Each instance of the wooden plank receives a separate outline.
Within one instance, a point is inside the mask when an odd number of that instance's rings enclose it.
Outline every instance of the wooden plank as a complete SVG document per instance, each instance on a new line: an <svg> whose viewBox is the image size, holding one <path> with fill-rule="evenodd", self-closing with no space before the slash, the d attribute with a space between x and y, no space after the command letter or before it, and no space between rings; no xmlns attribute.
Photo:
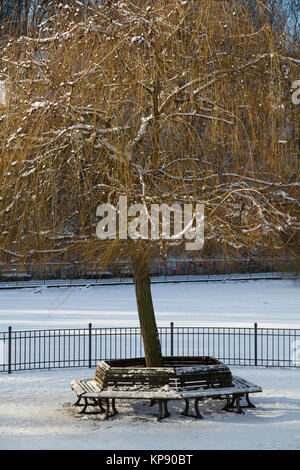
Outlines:
<svg viewBox="0 0 300 470"><path fill-rule="evenodd" d="M87 379L79 381L72 381L70 384L72 388L77 394L86 397L84 398L138 399L163 400L198 399L198 398L221 397L249 393L257 393L262 392L262 388L240 377L234 376L233 381L234 386L223 388L200 388L191 390L186 388L182 390L173 389L168 386L151 389L147 387L129 384L129 387L114 387L104 390L101 389L96 381L92 379ZM176 387L178 383L175 379L172 383Z"/></svg>
<svg viewBox="0 0 300 470"><path fill-rule="evenodd" d="M139 368L141 367L135 368L129 368L125 369L123 368L111 367L109 371L106 373L110 376L115 375L124 376L128 375L129 376L150 376L148 377L157 376L163 376L161 377L170 376L174 376L175 372L174 368L163 368L165 367L159 368Z"/></svg>
<svg viewBox="0 0 300 470"><path fill-rule="evenodd" d="M76 393L77 395L81 395L81 394L85 393L85 391L81 384L76 381L74 381L70 383L71 387Z"/></svg>
<svg viewBox="0 0 300 470"><path fill-rule="evenodd" d="M152 381L156 380L165 381L171 380L176 378L176 376L175 375L171 376L158 376L154 375L150 376L137 374L138 375L124 375L112 374L108 374L105 376L105 380L108 381L116 380L119 381L128 380L133 381L137 380L148 381ZM98 376L98 378L102 378L100 377Z"/></svg>
<svg viewBox="0 0 300 470"><path fill-rule="evenodd" d="M112 367L105 361L100 361L102 362L98 363L96 367L98 368L98 367L104 370L108 370Z"/></svg>
<svg viewBox="0 0 300 470"><path fill-rule="evenodd" d="M102 387L94 380L90 380L82 384L86 389L88 391L96 391L102 390Z"/></svg>
<svg viewBox="0 0 300 470"><path fill-rule="evenodd" d="M226 373L231 375L231 371L230 370L227 366L223 365L194 365L196 366L182 367L175 367L175 371L177 376L181 376L194 374L201 373L207 374L214 373Z"/></svg>
<svg viewBox="0 0 300 470"><path fill-rule="evenodd" d="M250 382L243 378L236 376L233 377L234 380L233 380L237 387L238 386L242 386L253 389L253 390L256 389L261 392L262 390L262 388L257 385L254 384Z"/></svg>
<svg viewBox="0 0 300 470"><path fill-rule="evenodd" d="M166 366L170 365L174 367L182 367L190 365L214 365L221 364L221 362L215 358L211 356L168 356L163 358L163 362Z"/></svg>
<svg viewBox="0 0 300 470"><path fill-rule="evenodd" d="M110 360L106 361L111 367L146 367L145 358L143 357L139 358L119 359Z"/></svg>
<svg viewBox="0 0 300 470"><path fill-rule="evenodd" d="M184 366L189 364L193 365L194 364L198 365L200 364L207 365L212 364L210 365L222 364L219 360L211 356L163 356L163 363L164 367ZM119 359L107 360L106 363L113 367L141 367L145 368L146 366L144 357L139 358Z"/></svg>
<svg viewBox="0 0 300 470"><path fill-rule="evenodd" d="M119 389L117 390L104 390L97 393L90 393L85 395L86 398L103 398L136 399L147 399L152 400L150 399L156 400L160 399L165 400L172 400L170 399L177 400L182 399L182 396L180 392L172 391L165 391L161 389L153 390L145 389L147 390L125 390Z"/></svg>
<svg viewBox="0 0 300 470"><path fill-rule="evenodd" d="M216 396L223 396L236 394L251 393L257 393L262 391L260 390L243 387L230 387L232 388L208 389L203 389L187 391L183 391L182 393L182 397L186 399L201 398Z"/></svg>
<svg viewBox="0 0 300 470"><path fill-rule="evenodd" d="M231 384L232 380L232 376L225 376L221 374L219 375L197 375L183 376L185 377L180 376L179 379L182 383L195 382L199 381L204 382L222 382Z"/></svg>
<svg viewBox="0 0 300 470"><path fill-rule="evenodd" d="M78 395L83 395L90 392L98 392L102 389L96 381L92 379L81 379L83 380L79 380L70 382L70 384L72 388L77 394Z"/></svg>

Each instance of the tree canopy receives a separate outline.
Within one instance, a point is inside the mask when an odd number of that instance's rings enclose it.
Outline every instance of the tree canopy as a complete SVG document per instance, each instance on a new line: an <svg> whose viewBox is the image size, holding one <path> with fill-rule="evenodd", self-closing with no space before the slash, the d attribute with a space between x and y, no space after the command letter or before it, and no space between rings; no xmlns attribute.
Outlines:
<svg viewBox="0 0 300 470"><path fill-rule="evenodd" d="M208 0L204 2L115 2L108 5L86 6L88 14L84 15L77 2L68 2L28 35L10 41L1 51L2 77L7 83L7 105L2 111L0 133L1 142L0 163L2 178L0 201L0 248L8 255L27 261L66 255L88 259L103 259L121 258L136 250L136 242L115 240L101 243L95 236L97 206L104 201L117 206L119 195L126 195L130 203L202 202L205 206L205 240L207 249L212 246L222 251L281 250L288 246L295 249L299 240L299 158L297 143L298 108L291 101L291 81L297 77L299 62L289 51L285 40L273 34L261 11L261 27L258 31L251 20L252 10L235 1L225 8L223 2ZM147 251L158 252L167 248L163 240L147 243Z"/></svg>

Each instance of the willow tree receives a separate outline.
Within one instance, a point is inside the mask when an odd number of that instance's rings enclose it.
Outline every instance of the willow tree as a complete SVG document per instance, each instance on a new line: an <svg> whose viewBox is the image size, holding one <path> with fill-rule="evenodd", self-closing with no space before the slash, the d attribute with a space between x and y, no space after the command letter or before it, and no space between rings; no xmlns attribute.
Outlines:
<svg viewBox="0 0 300 470"><path fill-rule="evenodd" d="M161 364L161 352L151 294L148 264L151 259L161 257L172 251L183 254L185 249L184 229L180 237L172 220L173 236L144 236L143 227L135 227L135 237L128 236L129 226L125 224L125 232L101 241L96 235L98 207L103 203L113 208L116 218L121 216L120 197L130 205L140 204L149 216L154 205L177 206L203 204L205 211L205 249L231 254L260 254L289 249L296 250L299 243L299 177L291 151L293 143L288 122L289 116L282 104L292 78L297 76L297 59L286 51L287 45L278 34L274 38L259 2L261 21L257 30L245 5L208 0L200 2L140 1L108 2L104 5L82 7L80 2L74 0L43 22L33 35L11 40L1 53L1 77L7 84L7 102L0 119L0 166L1 176L0 199L0 247L3 260L18 260L26 265L36 262L43 263L52 260L93 260L104 266L114 260L131 260L147 367ZM288 78L282 71L282 62L288 62L290 69ZM282 138L290 143L286 147L280 143ZM199 256L199 249L191 253ZM132 221L132 212L126 222Z"/></svg>

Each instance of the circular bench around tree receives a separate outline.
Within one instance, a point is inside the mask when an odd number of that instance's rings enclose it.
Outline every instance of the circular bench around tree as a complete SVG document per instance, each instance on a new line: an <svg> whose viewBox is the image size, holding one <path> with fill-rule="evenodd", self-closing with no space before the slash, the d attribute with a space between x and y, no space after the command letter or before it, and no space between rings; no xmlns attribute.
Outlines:
<svg viewBox="0 0 300 470"><path fill-rule="evenodd" d="M158 402L159 406L158 421L169 416L167 404L169 400L185 400L185 408L181 415L189 416L189 400L195 399L195 418L202 418L198 406L200 401L205 398L211 398L226 399L226 405L224 410L229 411L236 405L238 413L243 413L240 403L240 397L245 396L249 408L254 406L249 399L249 393L262 392L261 388L238 377L233 377L229 368L213 357L207 356L200 356L196 357L164 357L162 367L146 367L144 358L125 359L102 361L97 365L94 379L74 381L70 383L72 388L77 394L78 399L75 405L80 406L82 398L84 401L82 413L87 413L87 406L99 406L101 413L106 411L106 418L115 415L117 411L115 405L116 399L149 399L151 405ZM106 410L103 406L104 401L106 405ZM110 414L110 405L113 410Z"/></svg>

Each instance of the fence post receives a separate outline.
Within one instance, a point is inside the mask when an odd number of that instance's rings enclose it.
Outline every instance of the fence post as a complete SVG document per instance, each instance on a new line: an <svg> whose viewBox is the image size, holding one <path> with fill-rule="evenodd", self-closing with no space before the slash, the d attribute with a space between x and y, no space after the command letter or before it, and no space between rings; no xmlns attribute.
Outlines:
<svg viewBox="0 0 300 470"><path fill-rule="evenodd" d="M254 363L256 367L257 365L257 342L258 338L257 335L258 331L257 327L258 327L257 323L254 323Z"/></svg>
<svg viewBox="0 0 300 470"><path fill-rule="evenodd" d="M12 334L12 326L8 327L8 374L11 374L11 358Z"/></svg>
<svg viewBox="0 0 300 470"><path fill-rule="evenodd" d="M174 354L174 323L172 322L170 323L171 333L171 356L175 355Z"/></svg>
<svg viewBox="0 0 300 470"><path fill-rule="evenodd" d="M89 323L89 347L88 358L88 362L89 366L87 367L91 368L92 366L92 323Z"/></svg>

